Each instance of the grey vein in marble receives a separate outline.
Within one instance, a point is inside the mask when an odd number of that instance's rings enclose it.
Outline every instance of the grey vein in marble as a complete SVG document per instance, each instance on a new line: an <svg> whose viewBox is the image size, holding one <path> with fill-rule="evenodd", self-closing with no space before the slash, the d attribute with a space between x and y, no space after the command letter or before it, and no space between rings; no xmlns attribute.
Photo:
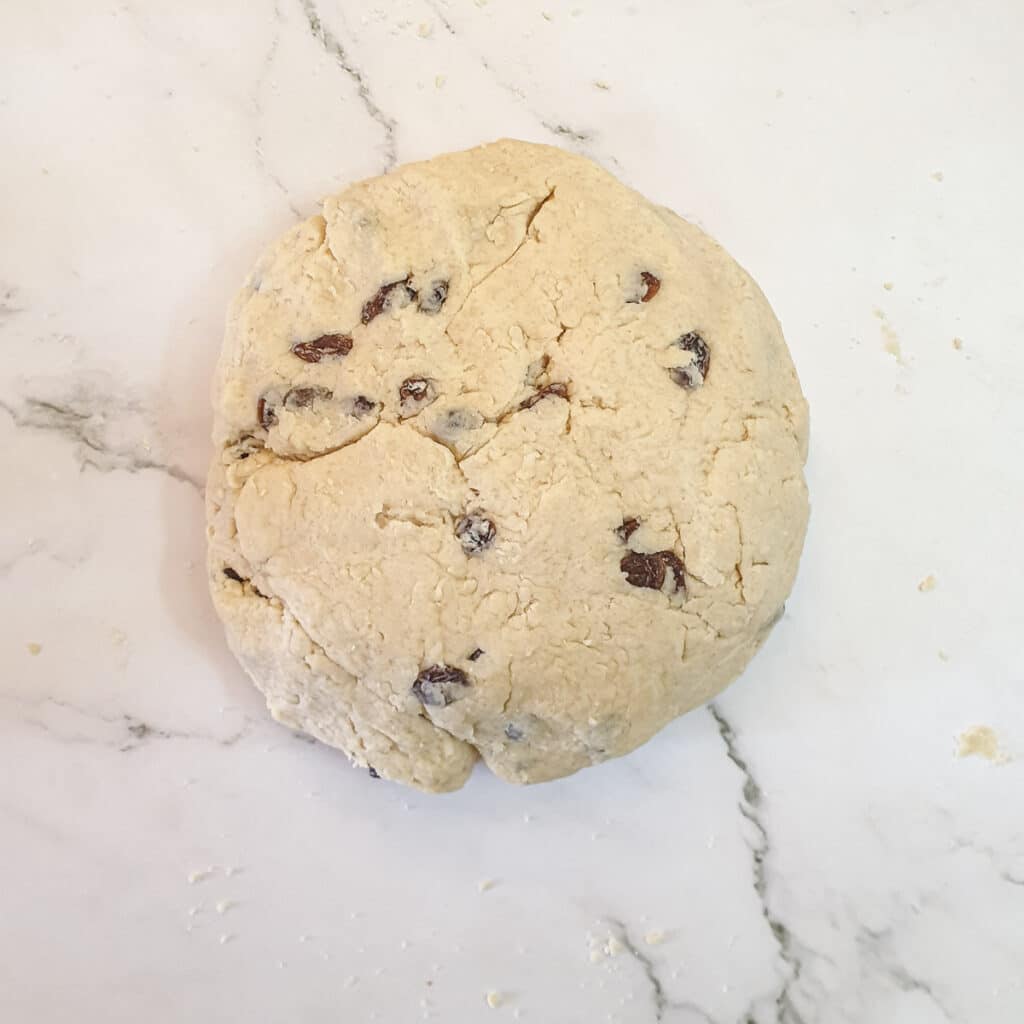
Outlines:
<svg viewBox="0 0 1024 1024"><path fill-rule="evenodd" d="M78 459L83 468L87 466L104 473L119 471L133 474L148 470L160 472L177 481L187 484L201 495L203 491L203 483L177 464L160 461L131 448L107 443L101 435L97 411L81 407L70 401L58 402L29 396L24 398L20 408L0 400L0 411L6 412L17 428L49 432L65 438L75 445Z"/></svg>
<svg viewBox="0 0 1024 1024"><path fill-rule="evenodd" d="M384 129L385 170L391 170L397 163L397 152L395 136L396 122L379 107L373 96L360 69L353 63L338 39L323 23L313 0L299 0L313 37L323 49L352 80L356 85L358 94L369 116Z"/></svg>
<svg viewBox="0 0 1024 1024"><path fill-rule="evenodd" d="M582 151L584 146L592 141L594 137L593 133L577 131L562 123L544 119L527 101L525 92L499 75L490 62L483 54L475 54L481 65L499 87L525 106L528 112L547 130L557 137L570 140ZM426 0L428 7L433 11L449 34L463 42L452 23L441 10L434 0ZM619 163L612 158L612 162Z"/></svg>
<svg viewBox="0 0 1024 1024"><path fill-rule="evenodd" d="M706 1011L692 1002L679 1002L671 1000L666 995L664 986L658 975L657 968L652 959L638 948L631 940L626 923L614 918L606 917L605 921L614 933L616 938L627 952L642 969L649 986L655 1015L654 1020L661 1023L667 1011L684 1011L697 1016L708 1024L715 1024L714 1018Z"/></svg>
<svg viewBox="0 0 1024 1024"><path fill-rule="evenodd" d="M263 149L263 136L259 128L259 121L263 113L261 95L264 82L274 62L280 42L280 26L282 19L279 5L275 3L273 11L275 24L274 34L269 48L264 58L259 77L254 90L253 103L257 118L257 130L254 142L254 148L259 166L266 176L280 191L284 197L289 208L296 217L303 217L302 213L294 203L288 189L280 177L268 165Z"/></svg>
<svg viewBox="0 0 1024 1024"><path fill-rule="evenodd" d="M13 695L0 695L0 700L19 706L24 712L18 716L18 721L37 728L62 743L96 745L114 748L120 752L130 752L153 740L182 740L207 742L223 747L232 747L252 734L255 722L245 715L241 727L223 737L207 733L168 728L151 724L130 713L105 714L96 709L85 707L70 701L49 696L35 700ZM77 729L70 731L46 717L45 708L68 712L87 723L85 730Z"/></svg>
<svg viewBox="0 0 1024 1024"><path fill-rule="evenodd" d="M24 311L24 308L18 305L16 288L10 287L0 286L4 290L0 296L0 320L12 317Z"/></svg>
<svg viewBox="0 0 1024 1024"><path fill-rule="evenodd" d="M753 826L758 840L750 846L753 862L753 886L761 905L762 914L777 944L779 956L787 970L787 975L775 999L775 1024L805 1024L804 1019L794 1004L791 993L793 985L800 979L802 963L789 929L771 910L768 899L765 861L771 847L769 837L761 815L762 792L747 763L738 750L734 730L717 705L713 702L706 706L715 722L729 758L743 777L742 798L738 805L741 814ZM752 1019L751 1013L744 1019Z"/></svg>
<svg viewBox="0 0 1024 1024"><path fill-rule="evenodd" d="M577 131L563 124L558 124L548 121L542 121L543 126L551 133L570 140L578 144L584 144L589 142L593 137L592 133Z"/></svg>
<svg viewBox="0 0 1024 1024"><path fill-rule="evenodd" d="M875 963L879 970L901 993L918 993L931 1002L947 1021L953 1022L957 1020L937 994L931 984L911 973L906 967L886 956L885 948L889 944L893 929L873 930L862 926L857 933L856 940L862 959Z"/></svg>

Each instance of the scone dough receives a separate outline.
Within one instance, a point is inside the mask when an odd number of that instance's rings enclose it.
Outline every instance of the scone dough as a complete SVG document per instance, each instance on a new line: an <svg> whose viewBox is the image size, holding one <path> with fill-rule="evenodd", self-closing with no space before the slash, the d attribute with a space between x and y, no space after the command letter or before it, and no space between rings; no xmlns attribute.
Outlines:
<svg viewBox="0 0 1024 1024"><path fill-rule="evenodd" d="M338 748L384 777L436 792L461 787L479 755L497 775L522 784L561 776L636 748L672 718L709 699L743 669L779 614L795 576L809 511L802 470L808 438L807 410L778 322L756 284L714 241L670 211L652 204L586 159L546 146L504 141L414 164L346 189L266 251L231 308L215 383L215 455L208 483L209 583L232 648L279 720Z"/></svg>

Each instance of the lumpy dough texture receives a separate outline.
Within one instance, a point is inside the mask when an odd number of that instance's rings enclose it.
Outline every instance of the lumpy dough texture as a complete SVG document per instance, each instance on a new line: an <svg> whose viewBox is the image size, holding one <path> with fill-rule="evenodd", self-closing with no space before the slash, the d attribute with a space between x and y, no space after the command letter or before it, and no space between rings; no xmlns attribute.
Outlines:
<svg viewBox="0 0 1024 1024"><path fill-rule="evenodd" d="M348 188L266 251L231 308L215 385L215 455L208 486L210 584L232 648L279 720L338 748L384 777L436 792L461 787L478 757L507 781L536 783L633 750L673 718L709 699L741 671L774 623L794 580L809 511L802 473L808 435L807 410L779 325L756 284L717 244L692 225L627 188L588 160L548 147L505 141L411 165Z"/></svg>

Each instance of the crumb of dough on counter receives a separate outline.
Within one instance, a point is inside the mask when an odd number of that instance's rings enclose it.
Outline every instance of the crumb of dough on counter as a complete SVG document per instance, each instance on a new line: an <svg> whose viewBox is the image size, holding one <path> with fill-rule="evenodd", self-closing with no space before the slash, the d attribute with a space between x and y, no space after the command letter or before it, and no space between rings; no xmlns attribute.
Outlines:
<svg viewBox="0 0 1024 1024"><path fill-rule="evenodd" d="M1007 764L1011 759L1000 747L998 737L994 729L987 725L973 725L961 732L957 738L956 757L963 758L973 756L978 756L997 764Z"/></svg>

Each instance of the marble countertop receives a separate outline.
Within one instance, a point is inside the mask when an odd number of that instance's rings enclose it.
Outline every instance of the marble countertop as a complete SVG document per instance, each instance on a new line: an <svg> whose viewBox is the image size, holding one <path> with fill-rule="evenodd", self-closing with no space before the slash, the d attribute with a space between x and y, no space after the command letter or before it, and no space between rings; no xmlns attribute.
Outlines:
<svg viewBox="0 0 1024 1024"><path fill-rule="evenodd" d="M1024 687L1021 514L1024 503L1024 317L1022 313L1024 22L1018 0L979 0L966 21L958 0L696 0L401 0L61 2L0 5L0 461L4 512L0 524L0 1018L5 1022L547 1022L1019 1024L1024 1018ZM784 619L739 683L629 757L556 783L520 790L479 771L462 793L430 798L378 780L274 724L227 650L205 590L202 492L210 422L208 387L226 305L260 247L350 179L504 135L555 143L592 156L635 187L703 225L754 273L780 314L812 409L811 526L799 580Z"/></svg>

